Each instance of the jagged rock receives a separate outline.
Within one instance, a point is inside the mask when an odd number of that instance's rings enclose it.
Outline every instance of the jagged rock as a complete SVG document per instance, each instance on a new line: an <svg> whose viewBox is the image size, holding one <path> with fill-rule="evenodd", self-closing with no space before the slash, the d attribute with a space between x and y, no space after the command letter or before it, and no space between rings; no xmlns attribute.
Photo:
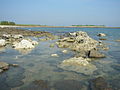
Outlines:
<svg viewBox="0 0 120 90"><path fill-rule="evenodd" d="M90 81L90 86L91 90L112 90L112 88L110 88L108 84L104 78L103 77L99 77L97 78L96 78Z"/></svg>
<svg viewBox="0 0 120 90"><path fill-rule="evenodd" d="M102 37L105 36L107 35L103 33L98 33L100 34L96 35Z"/></svg>
<svg viewBox="0 0 120 90"><path fill-rule="evenodd" d="M4 39L0 39L0 47L5 46L6 45L6 41Z"/></svg>
<svg viewBox="0 0 120 90"><path fill-rule="evenodd" d="M78 51L88 51L94 48L96 48L96 47L98 43L99 42L89 37L86 32L79 31L79 32L74 32L74 35L76 33L76 36L74 37L66 37L62 39L57 42L56 43L58 47L63 48L70 48L71 50Z"/></svg>
<svg viewBox="0 0 120 90"><path fill-rule="evenodd" d="M105 55L96 50L91 50L88 55L89 58L104 58L105 56Z"/></svg>
<svg viewBox="0 0 120 90"><path fill-rule="evenodd" d="M27 40L24 39L18 43L16 43L12 46L16 49L29 49L34 48L34 45L32 44L33 43Z"/></svg>

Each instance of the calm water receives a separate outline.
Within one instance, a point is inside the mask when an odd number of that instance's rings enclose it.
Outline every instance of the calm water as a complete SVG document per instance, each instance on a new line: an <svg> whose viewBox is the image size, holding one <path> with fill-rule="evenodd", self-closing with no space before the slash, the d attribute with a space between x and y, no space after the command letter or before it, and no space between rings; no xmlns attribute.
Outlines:
<svg viewBox="0 0 120 90"><path fill-rule="evenodd" d="M91 37L97 40L98 40L97 34L99 33L103 33L107 34L105 43L107 43L110 49L107 51L103 53L105 53L107 57L103 59L97 59L91 62L92 64L96 66L97 70L96 70L91 74L86 75L86 73L69 70L65 70L58 67L61 62L65 59L67 59L73 56L74 56L74 52L70 51L69 50L67 54L63 54L62 51L63 49L55 47L53 48L49 48L50 44L55 42L56 40L51 41L39 42L39 46L38 44L35 49L27 51L18 51L13 49L9 47L5 48L0 48L0 61L4 61L10 63L14 63L19 64L19 67L14 67L16 68L11 67L8 71L0 75L0 90L50 90L68 90L66 89L73 90L80 90L77 88L81 88L81 90L89 90L89 81L94 78L97 77L101 76L105 78L110 84L113 89L118 90L120 89L120 42L115 42L114 40L120 39L120 29L97 28L24 28L28 30L41 31L47 31L52 33L56 35L60 35L68 32L83 31L87 32ZM58 57L51 57L51 53L52 54L56 53L60 56ZM38 40L37 38L33 37L33 39Z"/></svg>

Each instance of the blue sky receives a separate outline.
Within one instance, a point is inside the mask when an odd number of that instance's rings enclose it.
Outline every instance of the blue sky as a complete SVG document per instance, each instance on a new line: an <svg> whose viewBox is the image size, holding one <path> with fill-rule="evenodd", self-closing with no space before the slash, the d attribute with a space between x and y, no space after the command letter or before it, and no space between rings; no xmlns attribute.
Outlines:
<svg viewBox="0 0 120 90"><path fill-rule="evenodd" d="M62 25L66 26L76 24L94 24L99 25L116 26L120 26L120 0L0 0L0 21L4 20L13 21L14 21L19 24L32 24L51 25Z"/></svg>

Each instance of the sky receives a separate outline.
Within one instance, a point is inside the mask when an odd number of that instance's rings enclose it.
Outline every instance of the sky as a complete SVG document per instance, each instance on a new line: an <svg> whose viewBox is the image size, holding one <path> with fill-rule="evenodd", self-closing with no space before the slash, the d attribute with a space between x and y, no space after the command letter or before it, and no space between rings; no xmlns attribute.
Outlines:
<svg viewBox="0 0 120 90"><path fill-rule="evenodd" d="M13 21L17 23L18 24L32 24L49 25L61 26L78 25L86 25L84 24L91 25L97 25L116 26L120 26L120 0L0 0L0 21L5 21L5 20L9 21Z"/></svg>

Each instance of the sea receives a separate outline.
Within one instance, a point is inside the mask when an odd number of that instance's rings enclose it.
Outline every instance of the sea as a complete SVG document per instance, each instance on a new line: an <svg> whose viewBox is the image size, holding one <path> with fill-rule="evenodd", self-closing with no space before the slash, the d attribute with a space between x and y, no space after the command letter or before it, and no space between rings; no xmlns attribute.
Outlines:
<svg viewBox="0 0 120 90"><path fill-rule="evenodd" d="M92 68L87 70L85 68L84 70L80 68L74 69L70 69L71 67L64 69L65 68L60 68L62 61L71 58L75 55L75 52L65 48L59 48L56 46L51 48L50 45L56 42L59 39L53 40L43 41L39 41L40 38L32 37L30 37L30 38L39 42L39 43L34 49L21 51L16 50L9 46L8 46L4 48L0 48L0 61L3 61L12 64L17 64L20 66L16 67L10 67L10 69L0 74L0 90L92 90L91 87L91 80L92 80L98 77L102 77L105 78L106 82L108 82L110 86L114 90L120 90L120 42L115 41L120 39L120 29L116 28L91 28L67 27L30 27L28 28L19 28L21 29L37 31L44 31L49 32L55 35L61 36L70 32L82 31L87 32L89 36L96 40L99 40L98 34L100 33L104 33L107 35L103 38L107 39L103 41L109 48L110 49L106 51L102 51L106 56L105 58L95 59L90 62L90 63L96 67L96 70L93 71L92 70ZM58 54L58 57L52 57L51 54ZM68 50L68 52L63 54L62 50ZM88 73L91 72L93 73ZM102 83L104 82L99 82Z"/></svg>

